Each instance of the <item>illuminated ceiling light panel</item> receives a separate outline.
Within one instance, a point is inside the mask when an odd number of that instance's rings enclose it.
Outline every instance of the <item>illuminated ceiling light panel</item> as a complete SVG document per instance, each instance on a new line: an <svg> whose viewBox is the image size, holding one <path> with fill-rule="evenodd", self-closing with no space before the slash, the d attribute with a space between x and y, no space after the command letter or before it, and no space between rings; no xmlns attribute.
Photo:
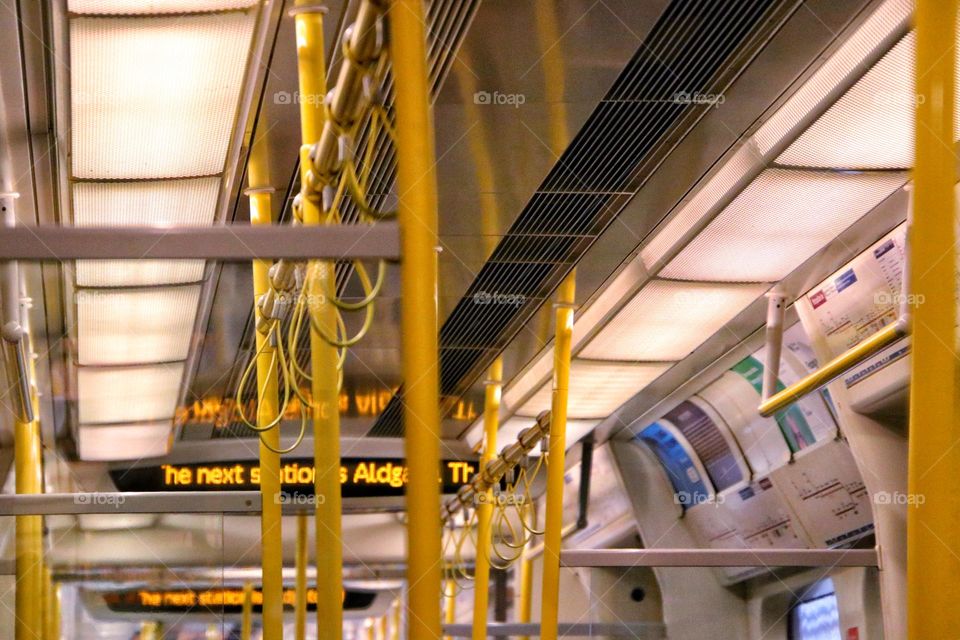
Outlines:
<svg viewBox="0 0 960 640"><path fill-rule="evenodd" d="M915 53L915 34L911 33L904 38L790 146L776 161L780 164L800 166L850 168L857 169L884 168L908 168L913 165L914 149L913 119L917 101L914 83ZM960 103L955 103L955 140L957 136L957 117L960 113Z"/></svg>
<svg viewBox="0 0 960 640"><path fill-rule="evenodd" d="M846 78L856 71L866 57L883 44L884 40L908 22L913 12L913 2L909 0L888 0L876 9L873 13L773 115L758 129L753 138L762 153L767 153L779 143Z"/></svg>
<svg viewBox="0 0 960 640"><path fill-rule="evenodd" d="M904 184L908 176L897 172L864 173L800 171L770 169L765 171L742 192L660 272L661 276L674 279L737 282L775 282L784 277Z"/></svg>
<svg viewBox="0 0 960 640"><path fill-rule="evenodd" d="M81 287L128 287L190 283L202 280L205 263L201 260L78 260L75 267L77 285Z"/></svg>
<svg viewBox="0 0 960 640"><path fill-rule="evenodd" d="M134 460L165 455L169 452L172 429L172 421L166 420L157 422L103 426L85 425L81 424L78 428L77 438L78 454L80 459L86 461L107 461Z"/></svg>
<svg viewBox="0 0 960 640"><path fill-rule="evenodd" d="M80 365L103 365L153 363L185 360L187 356L200 294L200 285L113 290L109 289L84 289L76 291L77 305L78 361Z"/></svg>
<svg viewBox="0 0 960 640"><path fill-rule="evenodd" d="M220 177L199 178L135 182L80 182L72 184L73 224L77 226L210 226L214 220L220 185Z"/></svg>
<svg viewBox="0 0 960 640"><path fill-rule="evenodd" d="M604 419L669 368L671 363L628 364L611 362L593 362L577 359L571 362L568 416L577 419ZM535 417L543 411L550 409L552 396L552 380L541 387L518 411L521 416Z"/></svg>
<svg viewBox="0 0 960 640"><path fill-rule="evenodd" d="M586 346L578 355L584 358L623 361L680 361L766 291L767 285L757 284L698 283L653 280L643 287Z"/></svg>
<svg viewBox="0 0 960 640"><path fill-rule="evenodd" d="M641 258L646 268L652 271L669 252L694 226L714 209L720 200L763 159L753 143L747 143L736 151L702 187L698 189L695 195L682 205L677 214L664 225L641 251Z"/></svg>
<svg viewBox="0 0 960 640"><path fill-rule="evenodd" d="M239 100L256 16L256 11L139 18L75 18L70 21L72 138L72 174L78 179L142 179L210 175L222 173Z"/></svg>
<svg viewBox="0 0 960 640"><path fill-rule="evenodd" d="M247 8L256 4L258 0L68 0L68 10L75 14L101 14L106 15L184 13L218 11Z"/></svg>
<svg viewBox="0 0 960 640"><path fill-rule="evenodd" d="M520 432L535 425L536 419L516 416L505 421L498 431L497 448L501 453L504 448L517 442ZM567 423L566 444L567 450L593 430L601 422L597 420L586 420L568 419ZM538 456L542 452L538 444L527 455Z"/></svg>
<svg viewBox="0 0 960 640"><path fill-rule="evenodd" d="M79 367L77 376L79 422L85 424L169 420L174 416L185 363L175 362L152 365L120 367Z"/></svg>

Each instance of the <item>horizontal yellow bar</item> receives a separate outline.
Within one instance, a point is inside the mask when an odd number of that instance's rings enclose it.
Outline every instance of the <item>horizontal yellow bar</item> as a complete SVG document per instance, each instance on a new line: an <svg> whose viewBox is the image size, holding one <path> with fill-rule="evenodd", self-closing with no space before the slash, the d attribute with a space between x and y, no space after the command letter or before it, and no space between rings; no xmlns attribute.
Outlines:
<svg viewBox="0 0 960 640"><path fill-rule="evenodd" d="M769 417L805 396L830 382L854 366L892 344L907 334L907 322L904 317L885 327L868 338L830 361L822 367L794 384L775 394L759 405L759 414L765 417Z"/></svg>

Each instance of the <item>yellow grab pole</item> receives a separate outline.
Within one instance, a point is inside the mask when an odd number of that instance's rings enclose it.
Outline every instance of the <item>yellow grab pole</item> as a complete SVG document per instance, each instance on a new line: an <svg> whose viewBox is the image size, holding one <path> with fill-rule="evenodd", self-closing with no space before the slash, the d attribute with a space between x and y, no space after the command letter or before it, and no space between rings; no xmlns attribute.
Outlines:
<svg viewBox="0 0 960 640"><path fill-rule="evenodd" d="M445 596L444 601L444 624L452 624L456 622L456 602L457 586L455 580L448 578L445 582L444 592ZM452 638L449 636L444 636L444 638Z"/></svg>
<svg viewBox="0 0 960 640"><path fill-rule="evenodd" d="M158 622L141 622L140 637L143 640L162 640L162 624Z"/></svg>
<svg viewBox="0 0 960 640"><path fill-rule="evenodd" d="M477 498L482 497L477 507L478 528L477 532L472 635L473 640L485 640L487 636L487 622L489 602L490 549L492 541L492 523L494 494L491 487ZM481 471L494 460L497 454L497 434L499 422L502 370L502 359L498 357L491 366L485 388L484 421L484 447L480 462Z"/></svg>
<svg viewBox="0 0 960 640"><path fill-rule="evenodd" d="M252 628L253 585L248 581L243 584L243 595L240 640L251 640Z"/></svg>
<svg viewBox="0 0 960 640"><path fill-rule="evenodd" d="M398 598L392 606L391 611L390 640L400 640L401 634L401 598Z"/></svg>
<svg viewBox="0 0 960 640"><path fill-rule="evenodd" d="M533 568L533 560L524 554L520 562L519 608L518 615L518 622L525 623L531 622L532 604ZM529 636L521 636L521 640L529 640Z"/></svg>
<svg viewBox="0 0 960 640"><path fill-rule="evenodd" d="M45 640L58 640L60 627L60 594L59 585L53 580L52 573L49 565L45 565L44 572L44 636Z"/></svg>
<svg viewBox="0 0 960 640"><path fill-rule="evenodd" d="M260 485L262 503L261 526L262 588L263 599L262 610L263 637L267 640L281 640L283 625L283 595L282 572L283 568L280 460L280 426L259 433ZM274 422L279 410L277 352L267 336L255 329L257 361L257 425L263 426ZM255 140L248 167L251 225L268 225L272 223L271 195L273 191L266 176L265 139ZM271 260L258 259L253 262L254 303L270 288L269 272ZM255 303L257 316L261 313Z"/></svg>
<svg viewBox="0 0 960 640"><path fill-rule="evenodd" d="M956 159L954 155L954 89L956 0L918 0L916 15L917 40L916 73L916 142L913 199L913 218L909 234L910 296L923 302L912 307L912 349L908 470L909 495L918 498L907 511L907 534L908 635L912 640L955 637L960 629L960 609L955 605L960 594L960 560L955 552L960 546L960 498L953 486L960 463L960 422L956 416L955 304L954 191Z"/></svg>
<svg viewBox="0 0 960 640"><path fill-rule="evenodd" d="M396 94L395 100L398 167L399 218L402 240L401 282L402 288L401 308L403 396L406 452L409 479L406 493L407 529L408 639L413 640L436 640L441 634L439 599L442 567L439 474L439 405L437 290L437 186L435 170L434 134L430 115L424 25L423 0L392 0L390 7L390 43Z"/></svg>
<svg viewBox="0 0 960 640"><path fill-rule="evenodd" d="M44 628L43 619L44 582L43 533L43 517L36 515L16 516L15 527L16 531L15 552L16 556L15 627L15 640L34 640L42 637ZM24 421L17 418L15 422L15 486L17 494L38 494L43 492L41 446L38 420Z"/></svg>
<svg viewBox="0 0 960 640"><path fill-rule="evenodd" d="M378 640L387 640L387 615L383 614L377 621L377 634Z"/></svg>
<svg viewBox="0 0 960 640"><path fill-rule="evenodd" d="M306 283L308 312L314 318L310 325L312 417L313 421L316 511L315 516L315 551L317 570L317 635L323 638L338 638L342 636L342 544L340 463L339 382L337 349L326 341L316 328L321 326L329 337L337 334L336 310L325 296L336 291L334 262L310 261ZM323 17L324 10L309 0L297 0L295 11L300 97L300 112L302 143L300 158L301 184L301 204L304 225L321 225L321 212L318 202L306 196L307 173L312 165L308 149L319 139L324 123L323 99L326 92L326 72L324 58Z"/></svg>
<svg viewBox="0 0 960 640"><path fill-rule="evenodd" d="M295 640L306 640L307 587L307 569L308 557L307 548L308 544L307 535L307 514L300 511L297 515L297 532L295 558L296 579L295 584Z"/></svg>
<svg viewBox="0 0 960 640"><path fill-rule="evenodd" d="M542 583L541 592L541 628L540 639L545 640L556 640L558 633L559 595L559 561L562 538L562 519L568 394L575 295L575 271L571 271L558 290L556 309L556 334L554 346L554 375L547 463L547 484Z"/></svg>

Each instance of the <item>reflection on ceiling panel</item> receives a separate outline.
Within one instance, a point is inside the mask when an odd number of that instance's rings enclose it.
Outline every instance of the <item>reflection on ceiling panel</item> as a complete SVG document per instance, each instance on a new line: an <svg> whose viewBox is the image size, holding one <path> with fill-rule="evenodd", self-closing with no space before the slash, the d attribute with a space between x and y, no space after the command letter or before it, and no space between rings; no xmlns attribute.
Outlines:
<svg viewBox="0 0 960 640"><path fill-rule="evenodd" d="M668 278L736 282L773 282L783 278L901 186L907 179L905 174L885 172L867 173L798 171L769 168L753 182L661 271L661 275Z"/></svg>
<svg viewBox="0 0 960 640"><path fill-rule="evenodd" d="M199 12L215 11L247 8L255 4L258 0L68 0L68 10L74 13L114 15L125 14L153 14Z"/></svg>
<svg viewBox="0 0 960 640"><path fill-rule="evenodd" d="M669 368L672 364L664 363L630 364L603 361L594 362L577 359L571 363L568 415L572 418L583 419L603 419ZM516 412L521 416L535 417L541 412L550 409L552 396L552 381L544 385Z"/></svg>
<svg viewBox="0 0 960 640"><path fill-rule="evenodd" d="M850 168L910 168L913 164L913 120L918 98L914 88L915 34L912 32L905 37L879 62L786 150L776 161L780 164L799 166ZM954 104L955 118L955 140L959 129L960 102Z"/></svg>
<svg viewBox="0 0 960 640"><path fill-rule="evenodd" d="M78 226L109 226L113 225L134 226L142 225L159 226L197 226L213 224L220 180L217 176L185 179L140 181L136 182L79 182L72 185L73 213L73 223Z"/></svg>
<svg viewBox="0 0 960 640"><path fill-rule="evenodd" d="M174 415L184 364L179 362L150 365L117 367L78 367L78 394L84 401L79 406L79 421L84 424L99 423L109 423L171 419ZM124 397L137 400L133 402L119 401L119 389Z"/></svg>
<svg viewBox="0 0 960 640"><path fill-rule="evenodd" d="M186 359L200 293L200 285L118 290L82 290L77 293L78 357L80 365L104 365L166 362Z"/></svg>
<svg viewBox="0 0 960 640"><path fill-rule="evenodd" d="M221 174L241 88L256 14L252 12L225 13L141 18L76 18L71 21L72 164L74 178L137 179Z"/></svg>
<svg viewBox="0 0 960 640"><path fill-rule="evenodd" d="M77 286L82 287L133 287L163 284L179 284L197 282L202 280L205 262L201 260L78 260L75 265Z"/></svg>
<svg viewBox="0 0 960 640"><path fill-rule="evenodd" d="M682 359L729 321L764 292L767 286L760 284L720 284L653 280L643 287L587 345L578 355L582 357L602 360L677 361Z"/></svg>
<svg viewBox="0 0 960 640"><path fill-rule="evenodd" d="M889 37L907 24L910 19L914 4L912 0L885 0L870 16L776 112L759 128L753 138L762 153L766 154L783 140L806 116L831 95L834 90L847 78L856 73L871 53L879 51Z"/></svg>
<svg viewBox="0 0 960 640"><path fill-rule="evenodd" d="M104 426L80 425L78 429L77 445L80 459L87 461L124 460L160 456L167 452L170 439L170 419L156 422L123 424Z"/></svg>

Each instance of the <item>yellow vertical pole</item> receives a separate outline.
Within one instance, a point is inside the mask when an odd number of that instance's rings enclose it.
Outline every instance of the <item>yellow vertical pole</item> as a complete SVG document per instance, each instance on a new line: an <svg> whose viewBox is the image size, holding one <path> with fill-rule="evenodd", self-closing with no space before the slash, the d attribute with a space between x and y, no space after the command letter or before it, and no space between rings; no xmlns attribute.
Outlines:
<svg viewBox="0 0 960 640"><path fill-rule="evenodd" d="M15 640L34 640L42 637L44 627L43 622L44 565L43 552L43 517L36 515L16 516L15 526L16 532L15 550L16 576L17 585L15 595ZM15 422L15 486L17 494L38 494L43 492L42 481L42 461L38 419L27 422L17 418Z"/></svg>
<svg viewBox="0 0 960 640"><path fill-rule="evenodd" d="M162 640L162 624L158 622L141 622L140 637L143 640Z"/></svg>
<svg viewBox="0 0 960 640"><path fill-rule="evenodd" d="M307 587L307 564L308 560L307 547L308 543L307 536L307 512L298 512L297 517L297 533L295 557L296 578L295 585L295 640L306 640Z"/></svg>
<svg viewBox="0 0 960 640"><path fill-rule="evenodd" d="M378 640L388 640L387 635L387 615L383 614L377 621L377 636Z"/></svg>
<svg viewBox="0 0 960 640"><path fill-rule="evenodd" d="M243 596L240 640L251 640L252 626L253 587L251 582L248 581L243 584Z"/></svg>
<svg viewBox="0 0 960 640"><path fill-rule="evenodd" d="M457 586L455 580L448 578L445 581L444 594L445 592L444 605L444 624L452 624L456 622L456 606ZM446 638L450 638L450 636L443 636Z"/></svg>
<svg viewBox="0 0 960 640"><path fill-rule="evenodd" d="M262 584L263 601L262 610L263 637L267 640L280 640L282 636L283 615L282 552L282 530L280 460L280 430L279 425L259 434L260 484L262 503L261 530ZM274 421L279 411L277 356L275 348L266 335L256 331L258 401L257 408L257 424L262 427ZM268 225L272 223L271 195L273 190L267 177L265 139L254 140L248 168L249 181L250 217L251 225ZM253 263L254 302L270 288L269 270L272 260L257 259ZM258 307L255 314L261 314Z"/></svg>
<svg viewBox="0 0 960 640"><path fill-rule="evenodd" d="M491 546L493 506L494 494L492 489L488 489L477 506L478 528L477 532L472 635L473 640L485 640L487 636L487 621L489 605L490 550ZM482 469L496 458L497 436L501 393L502 359L498 357L491 366L485 388L484 421L484 447L480 462Z"/></svg>
<svg viewBox="0 0 960 640"><path fill-rule="evenodd" d="M525 623L531 622L532 604L533 570L533 560L524 554L520 562L520 583L519 588L520 598L518 616L518 622ZM529 636L521 636L521 640L529 640Z"/></svg>
<svg viewBox="0 0 960 640"><path fill-rule="evenodd" d="M557 295L554 353L554 376L547 464L547 484L542 583L541 594L541 628L540 639L545 640L556 640L558 633L559 599L559 560L562 537L562 519L567 416L572 334L574 318L575 286L575 271L571 271L560 287Z"/></svg>
<svg viewBox="0 0 960 640"><path fill-rule="evenodd" d="M325 296L335 291L335 264L328 261L310 261L307 281L308 311L314 319L310 326L312 416L313 420L316 511L315 516L315 551L317 570L317 634L323 638L338 638L342 636L342 544L340 464L339 385L337 349L326 341L315 327L320 326L330 337L337 334L336 310ZM326 72L324 58L323 15L325 11L310 0L297 0L295 12L300 98L300 114L302 141L300 159L302 222L307 225L321 225L321 212L318 202L306 194L307 174L311 167L309 149L319 138L324 122L323 98L326 92Z"/></svg>
<svg viewBox="0 0 960 640"><path fill-rule="evenodd" d="M391 627L390 640L400 640L401 634L401 598L398 598L395 602L391 609Z"/></svg>
<svg viewBox="0 0 960 640"><path fill-rule="evenodd" d="M409 640L434 640L441 635L439 596L441 590L441 543L440 494L438 478L440 453L437 294L437 190L434 139L429 104L424 25L426 24L422 0L393 0L390 5L391 57L395 82L399 209L402 254L401 273L402 289L401 308L403 395L406 454L409 471L407 490L408 609L407 626Z"/></svg>
<svg viewBox="0 0 960 640"><path fill-rule="evenodd" d="M46 568L45 583L46 590L45 609L45 636L46 640L59 640L60 634L60 586L52 577L52 572L49 567Z"/></svg>
<svg viewBox="0 0 960 640"><path fill-rule="evenodd" d="M907 539L908 630L910 639L955 637L960 629L960 609L955 605L960 594L960 561L955 553L960 546L960 496L953 488L960 463L960 425L956 413L955 304L954 191L956 159L954 155L954 97L956 0L918 0L916 14L917 40L916 75L917 108L913 219L909 236L910 294L922 303L912 308L912 369L911 373L908 481L910 494L919 498L907 512Z"/></svg>

